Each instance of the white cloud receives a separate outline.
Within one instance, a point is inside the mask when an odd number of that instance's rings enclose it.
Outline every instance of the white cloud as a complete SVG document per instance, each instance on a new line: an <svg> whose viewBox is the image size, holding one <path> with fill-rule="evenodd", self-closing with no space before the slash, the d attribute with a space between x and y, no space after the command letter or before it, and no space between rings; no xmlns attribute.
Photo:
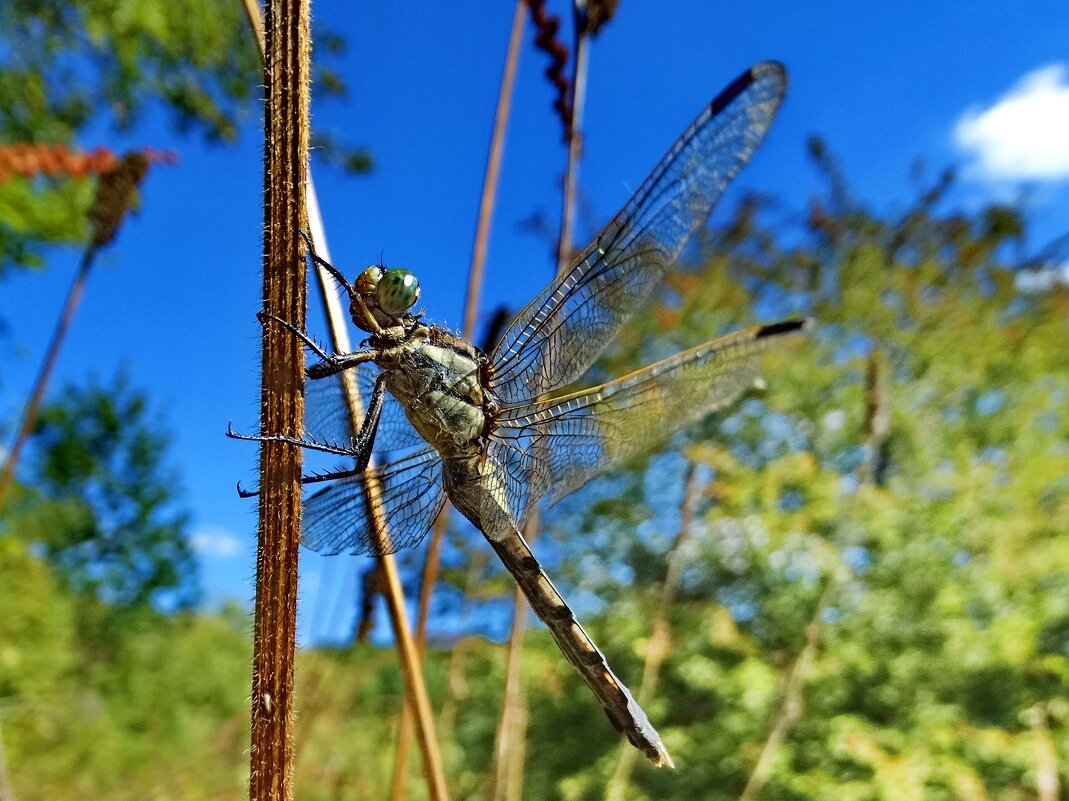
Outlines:
<svg viewBox="0 0 1069 801"><path fill-rule="evenodd" d="M1053 64L1028 73L993 105L986 108L973 108L964 113L955 127L954 138L958 147L972 154L974 160L969 170L982 178L998 180L1057 180L1069 177L1069 76L1065 64Z"/></svg>
<svg viewBox="0 0 1069 801"><path fill-rule="evenodd" d="M1051 264L1035 270L1020 270L1015 275L1015 284L1020 291L1026 293L1047 291L1059 284L1069 286L1069 261L1065 261L1058 264Z"/></svg>
<svg viewBox="0 0 1069 801"><path fill-rule="evenodd" d="M205 557L223 559L233 558L241 552L241 544L238 538L221 526L206 526L199 529L190 536L190 541L193 548L198 554Z"/></svg>

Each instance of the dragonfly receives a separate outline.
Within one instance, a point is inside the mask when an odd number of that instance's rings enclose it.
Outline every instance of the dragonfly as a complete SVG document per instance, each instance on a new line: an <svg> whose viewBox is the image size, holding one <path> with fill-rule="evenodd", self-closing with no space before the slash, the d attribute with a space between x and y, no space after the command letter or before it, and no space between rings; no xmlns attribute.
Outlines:
<svg viewBox="0 0 1069 801"><path fill-rule="evenodd" d="M327 485L305 497L301 538L305 546L326 554L383 555L421 542L447 499L482 532L564 654L588 685L615 727L656 765L673 765L657 730L558 592L522 534L531 511L544 496L555 503L612 466L655 448L679 429L725 407L760 382L758 356L808 327L808 319L790 319L748 328L702 344L600 386L560 395L587 371L625 323L658 288L690 239L705 225L719 196L761 143L786 92L786 72L777 62L762 62L747 70L720 92L673 145L629 201L583 252L518 314L490 353L411 312L421 295L417 278L407 270L372 265L351 284L339 270L319 257L306 236L309 258L329 272L349 297L352 322L369 336L356 352L329 354L299 328L261 313L261 323L284 325L320 359L305 370L310 383L304 438L228 433L239 439L280 441L353 459L352 466L302 477L308 486ZM355 433L344 401L344 381L360 388L364 417Z"/></svg>

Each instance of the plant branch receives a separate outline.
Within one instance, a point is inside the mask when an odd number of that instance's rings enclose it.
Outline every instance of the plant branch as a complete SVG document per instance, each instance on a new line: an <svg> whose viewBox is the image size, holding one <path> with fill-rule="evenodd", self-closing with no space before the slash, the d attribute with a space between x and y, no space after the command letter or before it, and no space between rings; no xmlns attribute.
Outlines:
<svg viewBox="0 0 1069 801"><path fill-rule="evenodd" d="M645 707L655 694L661 668L671 650L671 635L668 622L671 608L678 596L683 566L680 549L694 520L700 485L697 463L691 462L688 466L680 509L680 525L668 555L668 568L662 590L660 603L651 625L651 632L641 681L636 699L640 707ZM640 752L625 741L620 747L620 755L613 773L606 786L605 801L623 801L624 794Z"/></svg>
<svg viewBox="0 0 1069 801"><path fill-rule="evenodd" d="M259 518L253 648L252 708L249 793L251 801L288 801L292 799L294 663L301 500L301 449L287 443L266 441L261 444ZM265 115L264 174L265 190L264 311L304 329L306 275L298 234L305 224L304 194L307 174L310 47L308 0L269 0L265 22ZM298 437L302 434L304 361L302 344L281 326L263 326L261 429L265 434Z"/></svg>

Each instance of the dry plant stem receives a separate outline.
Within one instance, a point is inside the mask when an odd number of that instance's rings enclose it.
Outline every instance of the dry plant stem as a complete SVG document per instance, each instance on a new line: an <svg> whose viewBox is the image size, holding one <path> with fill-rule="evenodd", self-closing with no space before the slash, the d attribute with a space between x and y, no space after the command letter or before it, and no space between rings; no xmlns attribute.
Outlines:
<svg viewBox="0 0 1069 801"><path fill-rule="evenodd" d="M514 84L527 10L526 0L517 0L512 23L506 58L503 70L484 178L470 268L463 323L464 336L470 340L473 336L481 292L483 273L495 203L501 163L506 137Z"/></svg>
<svg viewBox="0 0 1069 801"><path fill-rule="evenodd" d="M113 241L138 187L148 170L149 160L145 153L135 151L127 154L112 167L99 176L93 204L87 215L90 228L90 237L47 349L27 404L14 442L0 471L0 507L3 504L22 450L36 422L45 391L60 350L81 300L90 269L99 249Z"/></svg>
<svg viewBox="0 0 1069 801"><path fill-rule="evenodd" d="M422 667L421 653L414 642L395 559L391 553L379 558L382 587L397 645L405 688L406 708L414 706L417 737L423 757L423 768L430 798L436 801L446 801L449 797L439 743L434 728L433 715ZM351 350L345 318L332 278L321 268L316 267L317 282L328 320L332 344L336 352L343 353ZM324 260L330 260L316 194L309 182L309 228ZM351 428L357 430L364 416L353 373L342 373ZM389 541L388 522L371 514L372 525L376 527L375 540ZM378 492L379 488L369 479L368 493Z"/></svg>
<svg viewBox="0 0 1069 801"><path fill-rule="evenodd" d="M83 294L86 281L98 248L91 244L86 249L65 301L61 314L54 330L33 387L32 393L23 413L17 433L0 473L0 506L2 506L8 490L23 447L37 420L42 400L57 358Z"/></svg>
<svg viewBox="0 0 1069 801"><path fill-rule="evenodd" d="M402 590L393 556L389 554L379 560L389 612L398 647L407 697L415 705L418 739L423 756L424 773L430 797L435 800L448 798L440 750L434 730L432 714L421 663L414 648ZM332 346L337 353L345 353L351 350L345 315L332 279L321 267L315 269L319 293L328 321ZM310 172L306 176L307 226L321 256L327 261L331 259L314 184ZM363 416L359 396L351 374L341 374L352 426L358 425ZM242 0L252 28L263 53L263 27L257 0ZM389 537L386 522L373 515L371 520L376 529L376 539L384 541ZM303 226L291 229L294 236Z"/></svg>
<svg viewBox="0 0 1069 801"><path fill-rule="evenodd" d="M518 591L514 598L512 626L508 647L505 691L500 722L495 741L495 765L493 795L495 799L519 799L522 791L523 755L525 751L526 705L520 676L522 647L526 628L526 601ZM581 27L577 32L575 44L575 68L572 85L572 122L568 134L566 164L563 188L561 226L558 242L557 275L563 273L568 267L572 258L572 249L574 210L582 145L581 129L585 97L588 57L587 34ZM524 536L529 543L533 543L538 534L539 516L536 509L525 528Z"/></svg>
<svg viewBox="0 0 1069 801"><path fill-rule="evenodd" d="M806 629L806 644L794 664L785 689L783 699L774 719L773 725L752 772L740 797L740 801L749 801L758 797L766 783L770 773L773 759L790 730L800 717L802 709L801 694L819 642L817 621L813 621Z"/></svg>
<svg viewBox="0 0 1069 801"><path fill-rule="evenodd" d="M886 471L886 445L890 436L891 418L891 394L889 368L886 357L879 348L874 348L868 359L866 382L864 423L865 443L865 457L859 468L859 479L861 483L879 486L883 484Z"/></svg>
<svg viewBox="0 0 1069 801"><path fill-rule="evenodd" d="M1037 797L1039 801L1059 801L1059 776L1057 750L1051 736L1048 723L1048 714L1046 704L1038 703L1029 710L1028 719L1035 741L1035 757L1036 761L1035 776Z"/></svg>
<svg viewBox="0 0 1069 801"><path fill-rule="evenodd" d="M501 713L494 746L494 770L492 788L492 801L519 801L521 796L524 760L526 748L525 735L528 716L525 696L522 685L522 659L523 643L528 624L527 603L521 590L517 588L514 593L512 625L507 649L505 685ZM532 513L525 530L525 537L529 543L533 542L539 531L540 515L537 508Z"/></svg>
<svg viewBox="0 0 1069 801"><path fill-rule="evenodd" d="M688 465L680 511L680 525L668 556L668 567L662 591L660 603L652 623L651 632L641 681L636 698L639 705L645 707L655 694L661 668L670 651L671 643L668 620L671 607L678 596L683 566L680 549L695 518L695 512L700 486L697 464L692 462ZM640 752L626 742L620 744L619 757L615 769L606 786L605 801L622 801Z"/></svg>
<svg viewBox="0 0 1069 801"><path fill-rule="evenodd" d="M464 662L465 651L471 650L470 644L462 637L454 641L450 649L447 663L445 684L447 691L439 716L439 723L444 731L451 731L455 721L459 702L468 695L468 687L464 678ZM476 587L485 574L491 558L490 551L480 550L473 555L461 584L462 607L458 629L464 632L472 616L471 588Z"/></svg>
<svg viewBox="0 0 1069 801"><path fill-rule="evenodd" d="M10 781L3 740L2 731L0 731L0 801L15 801L15 796L13 787Z"/></svg>
<svg viewBox="0 0 1069 801"><path fill-rule="evenodd" d="M263 17L260 6L260 0L242 0L243 6L262 59L264 58L266 45L263 21Z"/></svg>
<svg viewBox="0 0 1069 801"><path fill-rule="evenodd" d="M292 749L294 661L301 496L301 449L283 443L265 442L261 444L258 546L254 627L249 799L253 801L289 801L292 797ZM264 311L303 327L305 306L305 275L298 234L305 222L304 196L308 147L309 31L308 0L270 0L265 23L265 202ZM304 357L300 342L279 326L263 328L261 431L298 438L302 434Z"/></svg>
<svg viewBox="0 0 1069 801"><path fill-rule="evenodd" d="M517 0L504 65L488 154L470 265L463 321L463 334L469 341L473 338L483 279L484 268L496 196L517 67L527 8L525 0ZM416 633L416 646L419 659L423 658L430 601L437 579L441 547L448 517L448 506L439 515L433 527L421 581ZM411 707L406 703L400 722L390 799L400 801L404 797L412 722Z"/></svg>
<svg viewBox="0 0 1069 801"><path fill-rule="evenodd" d="M782 700L773 718L769 734L738 801L751 801L759 797L771 772L773 761L781 745L801 715L803 709L802 694L813 664L820 641L821 614L830 601L839 577L833 574L828 580L818 601L811 620L805 630L806 643L794 663L784 689Z"/></svg>
<svg viewBox="0 0 1069 801"><path fill-rule="evenodd" d="M426 623L429 612L430 599L436 579L442 541L447 522L448 508L446 505L435 520L425 561L420 591L415 640L415 654L421 665L424 656L426 637ZM390 796L393 801L401 801L405 796L405 789L407 781L407 770L412 733L414 724L412 702L407 693L401 714L396 744L396 749Z"/></svg>
<svg viewBox="0 0 1069 801"><path fill-rule="evenodd" d="M395 559L391 554L379 558L382 587L397 645L405 685L406 711L414 705L417 736L423 757L424 775L431 799L449 799L440 749L434 729L433 716L422 667L421 650L414 642ZM328 321L332 346L336 352L343 353L351 350L345 319L332 278L321 268L316 268L317 283ZM309 227L320 254L325 260L331 261L314 188L309 179ZM356 431L363 417L360 398L351 373L342 373L351 426ZM389 541L388 522L371 515L372 525L376 526L375 540ZM369 493L379 489L369 481Z"/></svg>
<svg viewBox="0 0 1069 801"><path fill-rule="evenodd" d="M771 771L773 760L781 745L802 713L802 693L819 645L822 610L827 606L838 583L839 575L832 573L818 601L811 620L805 629L806 643L796 660L785 687L782 701L774 716L769 734L740 797L740 801L750 801L759 797ZM889 394L889 382L882 354L875 350L869 361L865 410L864 414L866 434L873 453L878 452L889 435L890 425ZM870 471L863 471L862 480L868 483L879 482L878 468L873 460Z"/></svg>

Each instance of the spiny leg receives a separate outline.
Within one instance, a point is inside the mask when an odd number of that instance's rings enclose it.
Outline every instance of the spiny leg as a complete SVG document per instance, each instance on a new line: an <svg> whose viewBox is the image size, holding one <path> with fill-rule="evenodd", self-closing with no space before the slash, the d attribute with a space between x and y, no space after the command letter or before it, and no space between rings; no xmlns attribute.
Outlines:
<svg viewBox="0 0 1069 801"><path fill-rule="evenodd" d="M354 290L342 273L335 267L317 254L314 247L312 240L308 233L299 230L299 234L305 241L309 256L313 263L327 271L339 284L351 298L354 294Z"/></svg>
<svg viewBox="0 0 1069 801"><path fill-rule="evenodd" d="M379 353L377 349L364 349L345 354L328 354L303 331L287 321L265 312L257 312L257 319L264 325L268 320L280 325L291 333L301 341L303 345L313 352L321 361L306 368L305 372L307 377L314 380L328 377L360 364L375 360Z"/></svg>
<svg viewBox="0 0 1069 801"><path fill-rule="evenodd" d="M281 326L295 336L306 347L318 356L321 360L328 360L332 357L325 352L322 348L303 331L291 323L281 318L263 311L259 311L256 316L262 326L266 326L267 321L271 321L276 323Z"/></svg>
<svg viewBox="0 0 1069 801"><path fill-rule="evenodd" d="M349 448L305 439L280 435L243 435L236 433L229 425L226 435L234 439L263 442L281 442L312 450L352 457L355 463L350 469L305 475L299 480L303 484L308 484L350 477L363 473L369 463L385 397L385 384L384 377L381 373L377 378L366 413L359 429ZM238 492L241 497L252 497L258 495L257 491L244 490L239 483Z"/></svg>

